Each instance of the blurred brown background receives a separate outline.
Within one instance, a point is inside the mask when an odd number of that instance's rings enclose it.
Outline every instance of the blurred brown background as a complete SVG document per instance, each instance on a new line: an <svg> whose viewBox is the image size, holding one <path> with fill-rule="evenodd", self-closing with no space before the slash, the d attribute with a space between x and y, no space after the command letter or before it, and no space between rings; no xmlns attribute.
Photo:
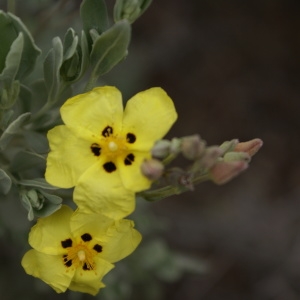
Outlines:
<svg viewBox="0 0 300 300"><path fill-rule="evenodd" d="M169 136L181 136L198 133L210 144L217 144L236 137L243 141L258 137L264 141L264 146L253 159L249 170L226 185L218 187L210 183L199 185L195 191L165 200L154 205L155 212L170 221L172 225L165 236L171 247L207 259L212 267L207 275L189 275L166 288L165 299L208 300L232 300L236 299L271 300L300 300L300 166L299 161L300 139L300 2L280 0L224 1L220 0L178 1L155 1L143 17L134 24L132 50L126 63L130 72L130 62L139 58L140 69L145 70L139 83L142 88L159 85L166 89L175 102L180 117Z"/></svg>
<svg viewBox="0 0 300 300"><path fill-rule="evenodd" d="M299 139L300 123L300 1L296 0L184 0L154 0L148 11L133 25L133 35L128 58L105 77L103 83L118 86L128 98L140 90L155 86L162 86L174 101L179 114L178 120L168 136L182 136L198 133L211 145L235 138L245 141L257 137L264 141L264 146L254 158L249 169L240 176L224 186L217 186L212 183L205 183L197 186L195 191L166 199L151 206L157 217L168 221L169 227L162 235L170 248L206 261L210 265L206 274L186 274L174 283L163 284L163 299L182 300L300 300L300 143ZM70 9L62 12L62 18L74 16L81 1L71 1ZM72 299L64 295L57 296L50 292L47 299ZM31 284L31 279L22 274L22 281ZM18 283L11 283L13 272L7 280L12 287ZM30 0L33 13L39 13ZM132 299L143 299L140 295L135 294ZM17 11L22 15L20 5ZM19 266L16 272L23 272Z"/></svg>

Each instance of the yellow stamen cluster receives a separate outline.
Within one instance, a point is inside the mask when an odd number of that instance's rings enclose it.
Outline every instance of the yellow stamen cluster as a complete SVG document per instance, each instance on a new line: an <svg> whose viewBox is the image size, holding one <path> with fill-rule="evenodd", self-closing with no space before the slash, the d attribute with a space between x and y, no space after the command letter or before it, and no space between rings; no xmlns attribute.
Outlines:
<svg viewBox="0 0 300 300"><path fill-rule="evenodd" d="M97 253L91 249L90 249L85 245L81 243L80 243L76 245L68 248L68 252L66 258L65 256L65 261L71 261L72 263L72 267L79 268L81 268L85 270L95 270L95 266L96 266L93 260L94 257Z"/></svg>

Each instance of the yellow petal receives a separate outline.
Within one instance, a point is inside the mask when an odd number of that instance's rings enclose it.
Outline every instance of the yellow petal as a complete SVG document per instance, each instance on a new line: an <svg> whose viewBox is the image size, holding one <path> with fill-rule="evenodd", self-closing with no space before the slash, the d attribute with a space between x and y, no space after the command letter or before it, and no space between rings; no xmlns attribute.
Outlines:
<svg viewBox="0 0 300 300"><path fill-rule="evenodd" d="M88 293L92 295L96 295L99 291L99 289L105 286L101 281L105 274L107 274L114 266L114 265L96 256L94 259L96 266L95 270L85 270L85 271L81 269L77 270L70 285L69 289L75 291L86 293Z"/></svg>
<svg viewBox="0 0 300 300"><path fill-rule="evenodd" d="M141 234L133 228L134 224L132 221L124 219L117 221L115 221L101 214L90 214L83 212L79 209L73 215L71 219L71 229L74 235L79 237L85 233L90 234L92 238L90 242L91 245L98 244L102 247L102 251L95 257L99 257L111 263L118 261L132 253L141 241Z"/></svg>
<svg viewBox="0 0 300 300"><path fill-rule="evenodd" d="M69 286L75 271L73 268L67 269L63 264L61 255L50 255L44 254L32 249L27 252L22 259L21 263L27 274L31 275L35 277L39 278L52 287L57 293L61 293L66 291Z"/></svg>
<svg viewBox="0 0 300 300"><path fill-rule="evenodd" d="M169 130L177 118L177 114L173 102L163 89L156 87L158 88L152 88L137 94L128 101L125 108L123 122L123 135L125 136L129 133L134 134L136 138L135 142L130 145L132 149L143 151L148 151L154 146L154 142L162 138Z"/></svg>
<svg viewBox="0 0 300 300"><path fill-rule="evenodd" d="M141 234L133 228L134 224L133 222L129 220L123 219L115 222L115 226L111 226L106 233L106 238L104 243L103 241L103 250L100 254L101 258L113 263L118 261L124 258L132 253L136 248L139 244L142 238Z"/></svg>
<svg viewBox="0 0 300 300"><path fill-rule="evenodd" d="M111 126L117 133L121 130L123 111L122 97L120 92L117 88L109 86L95 88L91 91L83 94L78 95L67 100L60 110L62 118L65 124L69 126L86 128L95 134L100 134L106 126Z"/></svg>
<svg viewBox="0 0 300 300"><path fill-rule="evenodd" d="M117 166L122 181L125 188L132 191L137 192L144 190L149 189L151 185L151 181L142 174L141 169L141 164L142 164L144 160L149 159L151 156L150 152L141 152L135 151L131 153L134 155L134 161L129 165L125 165L123 160L119 159Z"/></svg>
<svg viewBox="0 0 300 300"><path fill-rule="evenodd" d="M57 126L48 132L48 138L51 150L47 158L47 166L45 176L46 180L52 185L64 188L69 188L75 185L78 179L88 168L102 159L101 155L98 157L94 155L91 149L91 145L93 144L92 136L86 134L86 139L81 137L82 133L78 132L78 134L74 133L75 129L71 129L63 125Z"/></svg>
<svg viewBox="0 0 300 300"><path fill-rule="evenodd" d="M120 219L132 213L135 208L135 196L134 192L125 189L118 172L117 171L110 173L105 172L101 165L98 165L93 166L81 176L74 191L73 198L74 201L80 209L89 213L100 213L114 219Z"/></svg>
<svg viewBox="0 0 300 300"><path fill-rule="evenodd" d="M47 254L55 255L64 254L66 250L62 247L61 242L71 237L70 224L70 218L73 212L72 209L67 206L63 205L59 210L55 212L51 215L47 217L38 219L37 224L33 226L30 232L29 237L29 243L32 247L40 252Z"/></svg>
<svg viewBox="0 0 300 300"><path fill-rule="evenodd" d="M80 283L82 282L71 282L70 286L69 287L70 290L83 293L87 293L92 295L94 296L98 293L100 289L105 287L105 285L101 282L99 280L95 280L93 281L88 282L85 284Z"/></svg>

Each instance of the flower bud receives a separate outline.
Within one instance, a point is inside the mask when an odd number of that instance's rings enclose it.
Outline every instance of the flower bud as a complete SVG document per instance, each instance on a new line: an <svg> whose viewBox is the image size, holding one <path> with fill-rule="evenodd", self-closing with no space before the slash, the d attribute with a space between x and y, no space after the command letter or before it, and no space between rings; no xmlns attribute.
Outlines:
<svg viewBox="0 0 300 300"><path fill-rule="evenodd" d="M168 156L170 153L171 142L169 140L163 139L158 141L157 141L151 151L151 153L153 157L162 159Z"/></svg>
<svg viewBox="0 0 300 300"><path fill-rule="evenodd" d="M181 147L182 139L177 138L173 138L171 141L170 150L171 153L176 154L180 152L181 151Z"/></svg>
<svg viewBox="0 0 300 300"><path fill-rule="evenodd" d="M29 200L32 207L38 210L42 208L43 206L44 201L44 197L42 195L38 194L38 191L32 189L28 191L26 195L28 199Z"/></svg>
<svg viewBox="0 0 300 300"><path fill-rule="evenodd" d="M160 178L163 173L164 169L164 166L159 160L155 159L148 159L150 160L146 160L142 163L141 168L142 174L148 178L150 180L156 180Z"/></svg>
<svg viewBox="0 0 300 300"><path fill-rule="evenodd" d="M205 142L201 140L200 136L196 134L195 135L184 137L182 139L181 146L181 150L184 157L190 160L194 160L198 158L202 155L203 155L205 148Z"/></svg>
<svg viewBox="0 0 300 300"><path fill-rule="evenodd" d="M217 146L210 146L212 147L207 147L204 153L200 159L195 162L193 168L192 166L193 172L195 172L200 171L204 169L209 169L216 163L218 159L223 153L222 149L221 149Z"/></svg>
<svg viewBox="0 0 300 300"><path fill-rule="evenodd" d="M247 169L248 165L248 163L244 161L232 161L228 162L219 162L214 165L210 170L209 172L211 176L212 181L216 182L215 183L220 185L226 183L243 171Z"/></svg>
<svg viewBox="0 0 300 300"><path fill-rule="evenodd" d="M130 23L133 23L149 6L152 1L153 0L117 0L114 9L114 19L116 22L123 19L127 19Z"/></svg>
<svg viewBox="0 0 300 300"><path fill-rule="evenodd" d="M248 153L251 157L256 154L263 144L263 141L260 139L256 138L246 142L242 142L237 144L234 149L234 151L239 152L244 152Z"/></svg>
<svg viewBox="0 0 300 300"><path fill-rule="evenodd" d="M219 147L223 150L223 153L230 152L228 151L233 151L236 146L239 142L238 139L234 139L230 141L226 141L222 143Z"/></svg>
<svg viewBox="0 0 300 300"><path fill-rule="evenodd" d="M244 152L228 152L224 155L223 159L225 162L234 161L241 161L250 162L251 158L251 157L248 153Z"/></svg>

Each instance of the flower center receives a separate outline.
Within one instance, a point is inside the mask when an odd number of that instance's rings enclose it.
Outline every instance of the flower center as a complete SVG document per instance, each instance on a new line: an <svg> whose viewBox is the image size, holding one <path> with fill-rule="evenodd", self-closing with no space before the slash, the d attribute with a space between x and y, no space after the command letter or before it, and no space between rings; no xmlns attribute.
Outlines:
<svg viewBox="0 0 300 300"><path fill-rule="evenodd" d="M121 158L125 166L129 166L133 164L135 160L135 155L129 151L128 146L135 143L137 138L135 134L130 132L123 136L119 136L118 134L114 133L114 129L110 126L106 126L101 133L102 137L96 142L91 144L90 148L92 153L97 157L104 157L105 161L103 165L104 170L108 173L111 173L117 170L117 161Z"/></svg>
<svg viewBox="0 0 300 300"><path fill-rule="evenodd" d="M85 271L88 270L96 270L96 265L94 261L94 256L101 252L102 252L102 246L98 244L94 244L92 241L92 236L88 233L86 233L81 236L81 241L74 245L72 239L67 239L61 242L62 248L67 249L67 254L63 255L63 263L67 268L71 267L76 268L80 268Z"/></svg>
<svg viewBox="0 0 300 300"><path fill-rule="evenodd" d="M67 267L71 267L72 266L76 268L81 268L84 270L94 270L96 268L93 258L98 253L94 252L85 245L81 243L78 244L72 247L68 248L68 250L67 254L63 256L64 263Z"/></svg>
<svg viewBox="0 0 300 300"><path fill-rule="evenodd" d="M113 152L117 151L118 150L118 146L115 141L110 141L108 144L108 149Z"/></svg>

